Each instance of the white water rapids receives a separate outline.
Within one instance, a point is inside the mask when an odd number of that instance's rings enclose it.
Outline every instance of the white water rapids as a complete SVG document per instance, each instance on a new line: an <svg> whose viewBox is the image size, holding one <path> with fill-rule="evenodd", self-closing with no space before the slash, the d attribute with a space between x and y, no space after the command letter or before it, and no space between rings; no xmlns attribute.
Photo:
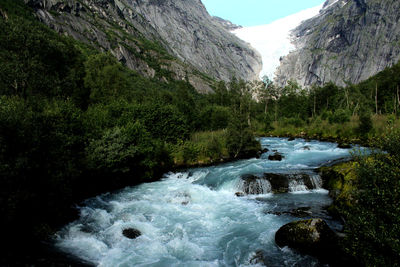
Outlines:
<svg viewBox="0 0 400 267"><path fill-rule="evenodd" d="M310 172L326 162L350 156L350 149L339 149L336 144L297 139L290 142L282 138L260 138L261 144L271 150L259 159L244 160L206 168L191 169L185 172L166 174L161 181L126 188L120 192L106 194L86 201L80 209L81 214L80 219L66 226L58 233L57 246L64 251L92 264L100 266L252 266L260 264L259 254L267 266L318 266L318 261L313 258L301 255L287 248L281 249L276 246L274 240L275 233L283 224L298 219L287 213L280 215L276 213L302 207L309 207L314 216L325 218L332 227L341 227L326 214L323 208L331 203L326 190L322 190L319 175L311 174L312 190L299 180L289 180L289 193L272 195L270 182L259 182L264 194L236 197L235 193L241 190L241 176L247 174L280 173L289 171L293 173L306 171ZM121 232L128 227L137 229L143 234L134 240L124 237ZM267 156L278 150L285 158L281 161L269 161Z"/></svg>

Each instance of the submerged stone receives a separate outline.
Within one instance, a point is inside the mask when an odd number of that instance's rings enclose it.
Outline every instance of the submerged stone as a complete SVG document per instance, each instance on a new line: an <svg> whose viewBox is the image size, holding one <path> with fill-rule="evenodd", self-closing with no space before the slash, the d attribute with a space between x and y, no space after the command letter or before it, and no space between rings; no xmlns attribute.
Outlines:
<svg viewBox="0 0 400 267"><path fill-rule="evenodd" d="M246 195L242 192L236 192L235 195L237 197L242 197Z"/></svg>
<svg viewBox="0 0 400 267"><path fill-rule="evenodd" d="M268 159L272 161L282 161L283 157L280 153L276 152L274 153L276 154L270 155L269 155Z"/></svg>
<svg viewBox="0 0 400 267"><path fill-rule="evenodd" d="M288 215L299 218L308 217L312 216L311 208L309 207L301 207L294 209L290 210L276 211L268 211L265 213L269 214L272 214L280 216L281 215Z"/></svg>
<svg viewBox="0 0 400 267"><path fill-rule="evenodd" d="M122 234L126 237L130 239L135 239L141 235L141 232L139 230L132 228L127 228L122 231Z"/></svg>

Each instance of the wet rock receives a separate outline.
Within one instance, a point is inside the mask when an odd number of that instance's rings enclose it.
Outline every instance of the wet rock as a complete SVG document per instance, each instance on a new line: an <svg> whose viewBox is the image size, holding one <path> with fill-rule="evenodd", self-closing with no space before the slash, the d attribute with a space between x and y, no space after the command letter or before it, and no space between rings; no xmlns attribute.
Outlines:
<svg viewBox="0 0 400 267"><path fill-rule="evenodd" d="M250 264L255 265L267 266L266 265L264 259L264 255L263 251L259 250L258 251L257 250L253 256L252 256L250 260Z"/></svg>
<svg viewBox="0 0 400 267"><path fill-rule="evenodd" d="M329 227L325 221L321 219L311 219L292 222L283 226L276 232L275 239L276 244L280 247L288 246L289 247L297 250L302 253L308 254L324 260L324 261L332 256L329 254L334 254L332 250L336 251L337 247L337 239L335 234Z"/></svg>
<svg viewBox="0 0 400 267"><path fill-rule="evenodd" d="M122 233L126 238L131 239L135 239L141 235L141 232L139 230L132 228L127 228L122 231Z"/></svg>
<svg viewBox="0 0 400 267"><path fill-rule="evenodd" d="M309 207L299 207L299 208L289 211L290 215L294 216L295 217L308 217L312 215L311 208Z"/></svg>
<svg viewBox="0 0 400 267"><path fill-rule="evenodd" d="M259 177L255 175L251 174L246 174L241 176L241 180L240 182L239 189L246 194L263 194L270 193L271 191L271 185L269 181L263 177Z"/></svg>
<svg viewBox="0 0 400 267"><path fill-rule="evenodd" d="M289 179L288 175L282 174L269 173L265 173L263 177L269 181L271 185L272 191L274 193L287 193L289 190Z"/></svg>
<svg viewBox="0 0 400 267"><path fill-rule="evenodd" d="M265 149L261 149L263 150L260 152L265 153L269 152L269 149L267 148L263 148Z"/></svg>
<svg viewBox="0 0 400 267"><path fill-rule="evenodd" d="M312 216L311 208L309 207L301 207L299 208L294 209L287 211L267 211L266 214L273 214L278 216L285 215L289 215L295 217L301 218L308 217Z"/></svg>
<svg viewBox="0 0 400 267"><path fill-rule="evenodd" d="M305 146L301 148L304 150L305 150L309 151L310 149L310 147L309 146Z"/></svg>
<svg viewBox="0 0 400 267"><path fill-rule="evenodd" d="M178 193L176 196L176 197L180 202L181 205L188 205L190 203L191 197L188 193L184 192L185 193Z"/></svg>
<svg viewBox="0 0 400 267"><path fill-rule="evenodd" d="M242 197L246 195L242 192L236 192L235 195L237 197Z"/></svg>
<svg viewBox="0 0 400 267"><path fill-rule="evenodd" d="M280 153L276 152L275 154L269 156L268 159L272 161L282 161L283 157Z"/></svg>
<svg viewBox="0 0 400 267"><path fill-rule="evenodd" d="M288 141L294 141L296 139L294 137L290 137L289 136Z"/></svg>
<svg viewBox="0 0 400 267"><path fill-rule="evenodd" d="M352 147L350 144L346 143L339 143L338 146L338 148L347 149L353 148Z"/></svg>
<svg viewBox="0 0 400 267"><path fill-rule="evenodd" d="M260 158L262 154L269 152L269 149L265 148L257 152L257 158Z"/></svg>

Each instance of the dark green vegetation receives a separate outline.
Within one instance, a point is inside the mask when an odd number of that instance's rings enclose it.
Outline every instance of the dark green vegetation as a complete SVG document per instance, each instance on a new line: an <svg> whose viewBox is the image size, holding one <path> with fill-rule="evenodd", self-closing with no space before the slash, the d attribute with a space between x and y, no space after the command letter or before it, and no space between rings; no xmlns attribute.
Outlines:
<svg viewBox="0 0 400 267"><path fill-rule="evenodd" d="M18 254L9 256L14 260L22 255L29 256L34 254L32 242L46 240L56 229L76 216L73 205L88 197L123 187L157 179L165 172L180 164L196 164L255 155L259 147L250 128L250 106L254 104L243 82L235 81L229 84L230 92L224 83L218 85L219 95L199 95L187 81L163 81L145 78L128 69L107 53L101 53L90 47L54 32L38 22L21 1L1 0L0 5L0 193L1 235L10 250ZM219 98L224 95L223 103Z"/></svg>
<svg viewBox="0 0 400 267"><path fill-rule="evenodd" d="M344 218L346 238L341 242L347 253L355 257L359 263L365 266L400 266L400 260L400 209L399 205L400 197L399 191L400 185L400 134L399 129L391 129L380 139L372 144L386 153L377 151L368 157L361 155L356 156L355 162L341 164L332 168L323 168L322 173L335 203L330 208L331 213Z"/></svg>
<svg viewBox="0 0 400 267"><path fill-rule="evenodd" d="M305 91L293 82L284 88L277 88L267 80L262 88L262 99L265 104L266 113L262 124L258 129L260 134L267 133L280 136L299 135L302 131L304 136L311 138L336 140L365 142L370 138L380 135L389 124L397 125L398 121L396 119L400 111L400 62L359 84L342 87L329 83L321 87L315 86Z"/></svg>

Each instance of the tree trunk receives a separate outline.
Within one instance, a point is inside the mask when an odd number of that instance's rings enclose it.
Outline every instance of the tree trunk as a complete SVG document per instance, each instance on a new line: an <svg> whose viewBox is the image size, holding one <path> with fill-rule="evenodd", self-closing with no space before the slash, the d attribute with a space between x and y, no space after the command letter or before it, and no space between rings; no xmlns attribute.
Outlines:
<svg viewBox="0 0 400 267"><path fill-rule="evenodd" d="M400 107L400 96L399 91L399 87L397 84L397 106Z"/></svg>
<svg viewBox="0 0 400 267"><path fill-rule="evenodd" d="M376 92L375 96L375 100L376 110L376 114L378 114L378 89L377 84L376 82L376 86L375 90L376 88L375 92L376 90L375 94Z"/></svg>
<svg viewBox="0 0 400 267"><path fill-rule="evenodd" d="M266 99L265 104L265 114L267 114L268 110L268 105L269 99Z"/></svg>
<svg viewBox="0 0 400 267"><path fill-rule="evenodd" d="M313 118L316 114L316 96L314 93L314 97L313 110Z"/></svg>

